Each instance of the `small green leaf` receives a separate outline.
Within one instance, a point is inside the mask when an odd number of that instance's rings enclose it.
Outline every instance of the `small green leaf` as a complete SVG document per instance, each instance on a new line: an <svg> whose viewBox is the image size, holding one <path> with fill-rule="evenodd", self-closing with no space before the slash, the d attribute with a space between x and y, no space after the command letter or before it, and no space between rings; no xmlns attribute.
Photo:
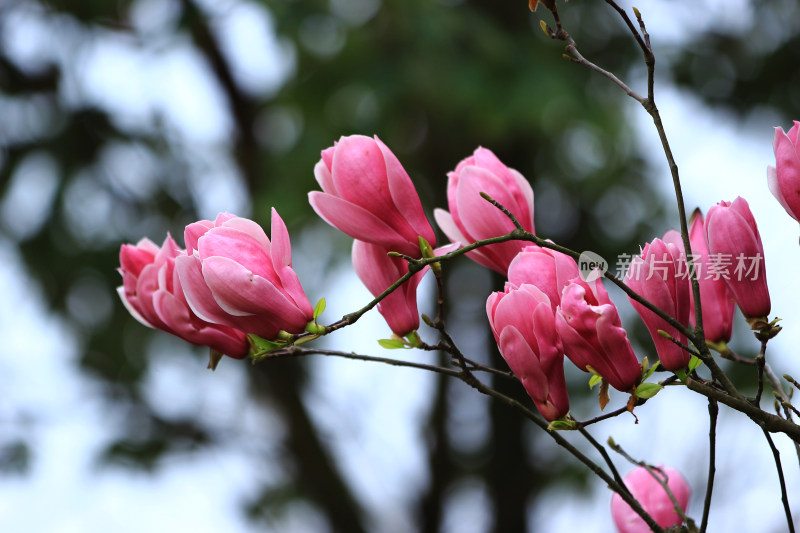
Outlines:
<svg viewBox="0 0 800 533"><path fill-rule="evenodd" d="M248 337L250 344L251 348L251 352L262 353L273 351L285 345L285 343L279 343L268 340L253 334L249 334Z"/></svg>
<svg viewBox="0 0 800 533"><path fill-rule="evenodd" d="M674 372L682 382L686 382L687 378L687 374L685 369L678 369L674 371Z"/></svg>
<svg viewBox="0 0 800 533"><path fill-rule="evenodd" d="M660 361L658 361L651 367L650 367L644 375L642 381L646 381L656 370L660 365Z"/></svg>
<svg viewBox="0 0 800 533"><path fill-rule="evenodd" d="M378 342L380 346L386 349L402 349L406 347L406 345L403 341L399 340L391 339L379 339Z"/></svg>
<svg viewBox="0 0 800 533"><path fill-rule="evenodd" d="M276 342L268 340L253 334L248 334L248 341L250 349L247 356L255 362L258 362L266 358L270 353L286 346L287 342Z"/></svg>
<svg viewBox="0 0 800 533"><path fill-rule="evenodd" d="M313 312L313 318L316 322L316 320L324 311L326 307L326 302L324 298L321 298L316 305Z"/></svg>
<svg viewBox="0 0 800 533"><path fill-rule="evenodd" d="M654 396L664 387L654 383L641 383L636 389L635 395L639 398L646 399L652 398Z"/></svg>
<svg viewBox="0 0 800 533"><path fill-rule="evenodd" d="M550 430L573 430L576 428L576 424L574 421L563 419L558 419L560 420L555 420L550 423L547 429Z"/></svg>
<svg viewBox="0 0 800 533"><path fill-rule="evenodd" d="M591 377L588 384L589 384L590 389L597 385L602 381L602 377L598 375L595 374L591 376Z"/></svg>
<svg viewBox="0 0 800 533"><path fill-rule="evenodd" d="M418 348L422 346L422 341L418 334L415 330L406 335L405 340L405 344L410 348Z"/></svg>
<svg viewBox="0 0 800 533"><path fill-rule="evenodd" d="M692 356L688 365L688 372L692 372L702 364L702 360L696 356Z"/></svg>

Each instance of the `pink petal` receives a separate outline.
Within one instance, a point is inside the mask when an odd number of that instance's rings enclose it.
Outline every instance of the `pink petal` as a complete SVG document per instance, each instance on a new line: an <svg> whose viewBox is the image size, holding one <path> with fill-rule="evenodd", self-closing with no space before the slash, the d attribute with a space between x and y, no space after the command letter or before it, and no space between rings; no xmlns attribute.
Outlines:
<svg viewBox="0 0 800 533"><path fill-rule="evenodd" d="M208 322L232 326L231 317L222 310L214 298L203 277L200 260L197 254L179 256L175 261L175 266L187 303L195 315Z"/></svg>
<svg viewBox="0 0 800 533"><path fill-rule="evenodd" d="M269 248L266 248L252 236L233 227L222 226L213 229L200 239L198 244L199 258L204 262L212 257L223 257L232 259L255 274L273 283L279 283L279 279L272 266Z"/></svg>
<svg viewBox="0 0 800 533"><path fill-rule="evenodd" d="M313 311L297 276L292 268L291 247L288 231L283 221L274 208L272 210L271 230L272 242L271 255L273 267L279 278L283 289L294 302L297 307L309 317L313 316Z"/></svg>
<svg viewBox="0 0 800 533"><path fill-rule="evenodd" d="M520 213L517 219L528 232L535 233L534 218L534 192L528 180L520 173L513 169L509 169L510 172L522 193L523 197L519 204Z"/></svg>
<svg viewBox="0 0 800 533"><path fill-rule="evenodd" d="M333 163L333 159L336 148L339 144L338 141L333 144L335 145L326 149L321 152L321 159L328 169L332 168ZM324 191L330 193L332 191Z"/></svg>
<svg viewBox="0 0 800 533"><path fill-rule="evenodd" d="M185 226L184 239L188 253L193 253L197 248L198 239L207 233L211 228L215 227L213 221L202 220Z"/></svg>
<svg viewBox="0 0 800 533"><path fill-rule="evenodd" d="M783 194L781 185L778 180L776 168L772 166L767 166L767 173L768 187L770 191L787 213L795 219L800 221L798 218L800 215L800 210L796 211L789 206Z"/></svg>
<svg viewBox="0 0 800 533"><path fill-rule="evenodd" d="M160 266L153 263L144 267L141 272L136 284L135 295L135 300L132 299L130 303L139 310L139 312L150 324L159 329L163 328L163 323L158 317L153 307L153 295L158 288L158 273Z"/></svg>
<svg viewBox="0 0 800 533"><path fill-rule="evenodd" d="M340 197L349 202L360 206L374 213L387 214L396 210L391 200L385 161L382 153L376 142L371 138L359 135L342 137L336 147L331 168L332 177Z"/></svg>
<svg viewBox="0 0 800 533"><path fill-rule="evenodd" d="M434 209L434 217L439 227L451 241L463 243L462 245L471 243L475 240L463 234L456 224L452 215L448 212L440 208ZM503 267L497 263L483 252L487 247L483 247L467 253L466 255L475 262L487 268L497 270Z"/></svg>
<svg viewBox="0 0 800 533"><path fill-rule="evenodd" d="M496 323L495 316L497 307L504 296L504 293L498 292L494 292L487 298L486 307L486 311L490 326L496 342L499 344L499 335L498 324Z"/></svg>
<svg viewBox="0 0 800 533"><path fill-rule="evenodd" d="M446 210L439 208L434 208L434 218L437 224L445 235L453 242L461 242L465 243L472 242L473 240L465 236L458 227L455 222L452 215Z"/></svg>
<svg viewBox="0 0 800 533"><path fill-rule="evenodd" d="M603 305L596 324L597 338L602 350L601 354L606 362L606 366L611 375L603 374L612 386L623 392L629 391L640 377L640 368L624 329L619 325L620 321L615 309L608 305ZM609 359L610 355L614 359Z"/></svg>
<svg viewBox="0 0 800 533"><path fill-rule="evenodd" d="M322 159L316 163L314 170L314 175L323 192L336 196L340 196L332 177L329 166Z"/></svg>
<svg viewBox="0 0 800 533"><path fill-rule="evenodd" d="M121 299L124 306L133 317L142 324L153 329L155 327L143 317L132 303L127 299L124 287L120 285L116 290Z"/></svg>
<svg viewBox="0 0 800 533"><path fill-rule="evenodd" d="M240 217L234 217L227 220L219 226L225 228L234 229L249 236L261 246L269 251L271 244L263 228L257 223L252 220Z"/></svg>
<svg viewBox="0 0 800 533"><path fill-rule="evenodd" d="M584 372L588 372L587 367L589 365L599 371L593 361L596 350L588 340L574 327L570 323L569 319L574 317L560 309L556 312L556 329L562 341L566 356L572 361L574 365Z"/></svg>
<svg viewBox="0 0 800 533"><path fill-rule="evenodd" d="M389 188L393 202L399 212L405 219L416 234L425 238L432 246L436 246L436 238L431 226L424 213L419 196L409 176L397 158L376 135L375 142L382 153L385 162L386 174Z"/></svg>
<svg viewBox="0 0 800 533"><path fill-rule="evenodd" d="M741 197L737 197L730 205L730 210L738 214L750 229L753 235L760 238L756 223L753 215L746 200Z"/></svg>
<svg viewBox="0 0 800 533"><path fill-rule="evenodd" d="M386 247L398 252L413 256L419 256L418 241L415 247L402 235L379 218L361 207L337 197L318 191L311 191L309 195L309 201L316 213L329 224L356 239Z"/></svg>
<svg viewBox="0 0 800 533"><path fill-rule="evenodd" d="M352 261L355 272L367 288L373 295L377 296L400 278L403 274L394 262L386 255L387 250L379 246L361 241L354 240L352 250Z"/></svg>
<svg viewBox="0 0 800 533"><path fill-rule="evenodd" d="M231 258L214 256L202 261L202 274L217 303L227 313L236 316L259 315L262 320L285 324L289 327L302 330L308 321L306 315L295 306L293 302L269 281L253 273Z"/></svg>
<svg viewBox="0 0 800 533"><path fill-rule="evenodd" d="M538 356L533 351L522 333L516 328L512 326L504 327L500 335L499 344L500 350L509 367L522 383L526 391L536 404L546 403L548 390L548 380L539 364Z"/></svg>
<svg viewBox="0 0 800 533"><path fill-rule="evenodd" d="M208 323L202 321L190 313L189 308L176 296L165 291L158 291L154 298L155 309L170 329L169 332L191 343L201 346L208 346L231 357L242 358L248 353L248 347L244 333L234 329Z"/></svg>
<svg viewBox="0 0 800 533"><path fill-rule="evenodd" d="M145 266L153 262L160 249L156 244L149 239L143 238L135 245L123 244L120 249L120 264L123 271L137 277Z"/></svg>
<svg viewBox="0 0 800 533"><path fill-rule="evenodd" d="M542 367L547 375L549 375L556 369L562 370L563 366L563 349L561 340L555 328L555 318L554 313L549 305L543 302L541 305L537 305L533 313L533 328L538 349L538 358Z"/></svg>
<svg viewBox="0 0 800 533"><path fill-rule="evenodd" d="M462 224L467 233L477 239L484 239L503 235L513 230L514 226L510 219L498 209L481 197L479 193L484 192L503 205L513 210L512 200L502 182L487 170L477 167L466 167L461 174L456 196Z"/></svg>

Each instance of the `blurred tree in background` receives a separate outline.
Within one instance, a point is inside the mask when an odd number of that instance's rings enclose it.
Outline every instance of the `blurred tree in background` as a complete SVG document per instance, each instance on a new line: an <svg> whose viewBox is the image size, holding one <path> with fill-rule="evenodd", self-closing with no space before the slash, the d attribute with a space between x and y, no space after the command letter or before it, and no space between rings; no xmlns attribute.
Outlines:
<svg viewBox="0 0 800 533"><path fill-rule="evenodd" d="M481 144L529 178L536 193L536 233L577 250L591 249L606 257L630 251L662 229L663 214L632 131L622 118L626 97L608 82L562 59L560 44L548 40L537 27L541 12L531 16L523 1L469 0L88 0L80 1L8 0L0 6L0 239L18 250L53 310L66 317L80 345L80 368L98 384L110 408L126 421L101 455L101 461L154 471L166 455L210 447L223 437L194 417L164 417L150 406L141 382L156 351L151 338L163 335L136 324L115 298L119 245L146 236L158 241L169 230L180 242L185 224L229 208L267 225L269 206L277 206L300 248L304 227L318 223L305 198L316 186L312 171L320 152L340 136L353 133L376 134L395 152L415 182L427 209L445 205L446 172ZM490 431L477 450L460 447L451 412L466 390L438 377L426 419L417 421L428 446L429 485L405 512L420 531L439 532L446 518L446 496L462 478L479 479L491 500L493 531L535 531L526 509L556 477L581 487L585 473L568 462L543 464L530 454L535 439L517 414L495 403L488 409ZM309 361L278 360L247 368L252 402L276 412L286 427L278 461L292 466L284 484L252 489L243 510L254 519L270 520L287 501L302 500L314 507L335 532L373 531L374 524L303 403ZM779 89L797 75L792 53L774 53L775 49L797 50L797 35L763 34L759 21L798 7L791 1L760 5L751 30L764 38L739 50L721 33L698 34L673 67L678 81L711 88L704 94L716 103L745 110L764 100L760 81L768 74L776 95L768 103L798 117L797 91ZM563 9L564 20L586 56L609 70L626 74L640 58L623 26L602 2L576 2ZM464 266L452 269L450 306L454 313L478 309L457 321L463 329L486 328L482 305L493 283L484 272ZM29 442L2 439L2 464L20 466L37 459ZM337 255L316 257L315 273L347 261L347 239L339 239ZM471 346L468 353L491 353L495 344L484 334L483 345ZM269 64L254 64L247 52L262 58L270 45ZM300 275L313 301L316 281ZM509 384L506 391L527 401L520 386ZM191 65L196 77L185 77L185 64ZM196 103L218 102L213 109Z"/></svg>

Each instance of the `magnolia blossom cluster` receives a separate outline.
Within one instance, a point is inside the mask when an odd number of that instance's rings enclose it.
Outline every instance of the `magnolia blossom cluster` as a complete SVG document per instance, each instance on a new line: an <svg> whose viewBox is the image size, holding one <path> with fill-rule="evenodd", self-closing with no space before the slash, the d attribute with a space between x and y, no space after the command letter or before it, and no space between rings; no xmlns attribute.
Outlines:
<svg viewBox="0 0 800 533"><path fill-rule="evenodd" d="M141 323L238 359L250 352L249 334L272 340L317 329L311 305L292 267L290 239L285 224L273 208L270 239L256 222L224 213L186 226L184 250L169 235L160 247L148 239L120 247L120 270L124 281L118 291L127 309ZM435 209L434 218L451 243L434 251L436 237L412 181L395 155L377 137L345 136L324 151L313 172L322 190L309 193L309 203L322 219L353 238L352 259L355 272L373 295L380 295L409 272L409 259L431 257L478 241L509 234L518 227L534 235L534 196L531 186L520 173L506 166L489 149L479 148L448 173L447 192L448 210ZM583 371L594 374L619 391L635 395L644 373L598 270L583 276L575 260L547 241L509 240L472 249L466 256L506 277L504 290L490 294L485 305L490 327L503 357L540 412L549 422L561 419L569 413L564 356ZM739 198L710 207L705 219L699 209L691 217L686 248L681 233L672 230L644 245L631 261L623 282L639 297L628 297L651 334L662 367L677 372L690 363L685 331L698 325L691 279L697 279L702 306L702 325L707 342L720 347L730 340L736 304L755 329L766 322L771 307L759 230L746 200ZM792 217L800 221L800 122L786 133L776 128L774 145L777 165L767 170L769 189ZM383 298L377 307L395 335L414 341L420 320L416 292L427 266ZM632 494L663 528L682 523L661 485L648 471L636 470L625 481ZM642 532L643 521L616 495L611 508L620 532ZM730 276L720 271L719 257L756 258L745 275ZM679 473L666 468L663 473L681 509L688 500L689 488ZM506 214L481 196L488 195L506 209Z"/></svg>
<svg viewBox="0 0 800 533"><path fill-rule="evenodd" d="M123 302L134 317L144 325L165 331L196 345L208 346L214 351L236 358L242 358L250 352L246 334L255 334L268 339L276 338L281 331L300 334L312 318L313 310L291 265L291 248L287 229L277 212L272 209L272 240L268 238L262 228L253 221L224 213L219 215L215 221L204 220L188 225L184 234L186 249L180 248L169 234L160 248L147 238L134 245L122 245L120 252L120 271L124 283L118 290Z"/></svg>
<svg viewBox="0 0 800 533"><path fill-rule="evenodd" d="M272 210L272 241L255 222L227 214L188 225L185 232L185 251L168 237L161 249L147 239L121 248L122 300L134 316L144 324L237 358L248 354L247 334L274 339L282 333L302 333L313 317L312 308L292 267L289 235L281 218ZM508 277L504 290L489 296L486 307L490 326L502 354L542 414L550 421L565 416L569 409L563 366L564 355L583 371L594 373L620 391L633 393L643 374L616 309L598 275L584 280L573 257L526 241L512 240L472 249L467 255L475 261ZM354 238L352 257L354 270L373 295L379 295L408 272L408 262L397 254L418 259L437 242L413 183L396 156L380 139L356 135L344 137L322 152L313 172L322 190L309 193L309 203L322 219ZM771 309L762 260L750 277L703 276L715 255L763 257L763 249L754 218L744 198L712 206L706 219L697 211L691 220L689 254L684 250L680 235L673 230L645 245L631 262L625 281L631 289L685 327L695 324L693 297L685 270L687 256L699 282L706 338L721 344L730 340L735 300L746 317L764 320ZM435 209L434 218L452 243L438 253L485 239L504 235L516 229L512 219L481 196L483 192L505 207L523 229L534 234L534 196L531 186L519 172L506 166L489 149L479 148L447 175L448 210ZM419 326L416 290L428 266L383 299L377 306L392 331L399 337L411 336ZM652 335L662 366L673 371L687 366L689 354L658 331L665 332L677 342L687 344L681 331L635 299L630 300ZM792 175L779 156L777 170L770 170L770 176Z"/></svg>
<svg viewBox="0 0 800 533"><path fill-rule="evenodd" d="M617 309L609 297L598 274L583 278L574 259L560 252L519 241L509 241L519 250L506 271L507 280L504 291L492 294L487 301L487 315L500 351L544 417L551 421L566 416L569 408L562 363L564 355L580 369L600 376L610 385L620 391L634 393L642 378L642 369L622 326ZM689 278L683 274L688 262L680 233L670 230L664 237L645 244L639 255L633 258L624 280L631 289L684 327L695 326L693 295ZM764 321L771 310L763 261L755 263L753 275L744 277L703 276L698 273L706 338L711 343L725 343L731 339L735 301L746 317ZM763 257L763 248L755 221L745 199L738 198L732 202L722 202L711 208L705 223L699 210L693 217L690 230L691 268L702 270L710 266L709 254L730 254ZM636 299L628 297L650 333L662 366L673 371L687 367L691 355L674 341L687 345L687 338L679 329Z"/></svg>

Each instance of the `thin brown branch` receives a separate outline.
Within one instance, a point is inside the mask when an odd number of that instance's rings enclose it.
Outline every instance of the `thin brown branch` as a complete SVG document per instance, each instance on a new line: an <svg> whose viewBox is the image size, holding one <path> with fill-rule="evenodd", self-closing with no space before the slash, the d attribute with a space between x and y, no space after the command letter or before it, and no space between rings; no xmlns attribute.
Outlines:
<svg viewBox="0 0 800 533"><path fill-rule="evenodd" d="M746 399L734 397L727 393L703 382L693 377L687 377L686 386L691 390L713 399L746 415L763 429L773 433L783 433L796 442L800 442L800 426L778 416L765 412Z"/></svg>
<svg viewBox="0 0 800 533"><path fill-rule="evenodd" d="M347 359L381 363L393 366L414 368L429 371L454 377L460 377L461 373L459 370L433 365L382 357L372 356L342 351L311 347L304 347L292 345L272 352L267 353L264 357L253 361L255 363L274 358L306 356L316 354L320 355L341 357Z"/></svg>
<svg viewBox="0 0 800 533"><path fill-rule="evenodd" d="M764 434L772 451L780 484L781 492L781 498L786 517L788 529L788 533L795 533L795 530L787 492L785 480L779 451L775 445L773 440L769 433L764 429Z"/></svg>
<svg viewBox="0 0 800 533"><path fill-rule="evenodd" d="M761 350L755 359L757 371L757 392L754 401L755 405L759 405L763 391L763 387L765 368L765 353L767 341L766 339L761 341Z"/></svg>
<svg viewBox="0 0 800 533"><path fill-rule="evenodd" d="M716 470L715 463L716 459L716 430L719 408L717 403L714 399L708 398L709 425L709 465L703 511L700 529L700 533L705 533L708 522L714 482Z"/></svg>
<svg viewBox="0 0 800 533"><path fill-rule="evenodd" d="M625 484L615 465L611 459L606 449L584 428L578 428L578 430L601 455L609 468L618 484L626 490L630 494L629 490Z"/></svg>
<svg viewBox="0 0 800 533"><path fill-rule="evenodd" d="M597 423L607 419L613 418L622 414L629 412L627 406L625 406L618 409L585 421L577 421L577 429L582 429L586 427Z"/></svg>

